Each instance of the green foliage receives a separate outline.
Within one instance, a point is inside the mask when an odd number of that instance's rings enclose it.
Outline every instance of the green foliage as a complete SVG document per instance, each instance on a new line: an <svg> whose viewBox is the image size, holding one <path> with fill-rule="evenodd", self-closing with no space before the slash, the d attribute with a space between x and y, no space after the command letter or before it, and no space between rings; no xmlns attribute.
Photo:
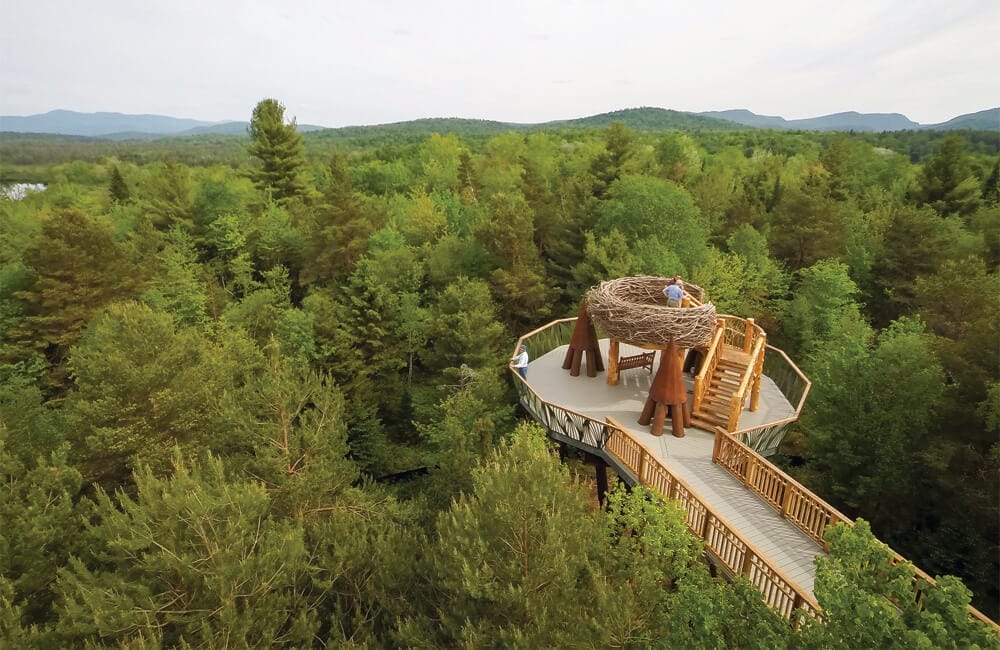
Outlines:
<svg viewBox="0 0 1000 650"><path fill-rule="evenodd" d="M941 216L970 214L978 208L981 198L980 182L972 173L963 138L959 135L951 135L942 142L937 150L924 164L919 175L917 197L920 203L929 205Z"/></svg>
<svg viewBox="0 0 1000 650"><path fill-rule="evenodd" d="M111 171L111 176L109 184L109 193L113 202L120 204L128 203L131 197L131 191L127 183L124 179L118 166L114 165Z"/></svg>
<svg viewBox="0 0 1000 650"><path fill-rule="evenodd" d="M78 210L59 211L48 219L23 256L24 264L36 274L30 289L12 292L12 296L24 302L24 319L10 331L11 338L30 348L44 352L53 362L60 363L79 336L93 313L113 300L127 298L140 284L144 275L130 258L126 249L112 238L109 228L103 223Z"/></svg>
<svg viewBox="0 0 1000 650"><path fill-rule="evenodd" d="M53 448L50 455L44 454L41 449L23 440L33 433L23 425L34 423L11 421L12 426L7 427L10 403L4 399L4 417L0 422L0 516L4 523L0 531L0 601L6 600L8 605L16 605L21 612L0 624L0 632L8 625L16 625L19 617L27 629L32 624L46 623L52 619L51 606L55 596L51 589L58 569L65 564L69 553L76 549L78 539L75 533L79 528L75 503L82 485L81 474L68 463L68 448L64 445ZM28 457L26 452L38 450L38 456Z"/></svg>
<svg viewBox="0 0 1000 650"><path fill-rule="evenodd" d="M97 565L75 558L61 572L58 586L62 599L58 632L67 644L102 641L129 643L154 640L165 645L310 645L319 625L315 611L322 599L307 588L311 568L301 523L269 517L269 495L259 483L226 480L221 460L209 457L191 466L175 459L171 478L157 478L149 468L139 470L135 476L137 495L96 493L94 515L88 529Z"/></svg>
<svg viewBox="0 0 1000 650"><path fill-rule="evenodd" d="M793 349L804 355L810 355L821 352L836 354L840 350L852 351L863 344L871 332L862 319L859 305L854 299L858 292L856 285L850 278L845 265L831 261L823 261L798 272L793 290L793 296L786 309L783 323L786 336L795 343Z"/></svg>
<svg viewBox="0 0 1000 650"><path fill-rule="evenodd" d="M170 314L156 313L139 303L124 303L114 306L97 319L68 361L75 388L66 401L66 417L73 433L74 444L89 477L115 482L126 480L129 470L143 464L163 469L176 446L192 454L202 449L224 450L236 444L231 401L260 364L259 352L244 337L229 335L215 343L193 328L177 328Z"/></svg>
<svg viewBox="0 0 1000 650"><path fill-rule="evenodd" d="M477 369L497 364L502 355L501 346L504 341L504 329L497 319L497 309L491 298L488 285L480 280L472 280L460 276L446 287L429 311L426 328L429 339L434 341L434 345L422 354L429 366L439 368L457 368L464 365Z"/></svg>
<svg viewBox="0 0 1000 650"><path fill-rule="evenodd" d="M150 174L144 184L142 206L154 225L164 230L177 226L189 232L193 229L194 190L189 169L185 166L174 162L169 161L164 165Z"/></svg>
<svg viewBox="0 0 1000 650"><path fill-rule="evenodd" d="M473 472L473 490L438 517L430 580L442 597L433 615L439 624L424 631L427 636L419 644L444 645L466 644L529 647L562 647L599 640L601 632L595 620L579 614L581 610L596 613L592 603L602 585L597 563L600 538L594 517L588 510L582 491L568 482L565 468L546 452L542 433L524 426L504 449Z"/></svg>
<svg viewBox="0 0 1000 650"><path fill-rule="evenodd" d="M996 134L883 133L665 132L657 126L678 116L642 109L546 128L442 121L298 134L275 99L258 103L250 136L123 142L1 136L0 177L49 184L22 201L0 201L0 508L0 626L11 647L262 645L361 647L420 646L838 647L850 642L946 646L981 643L961 630L962 598L950 578L924 601L947 600L908 632L880 619L868 631L851 628L882 611L856 576L830 596L842 598L830 629L797 634L765 607L755 587L711 579L678 511L639 491L613 493L607 514L595 512L535 433L510 440L516 402L504 361L511 341L553 317L575 314L586 289L604 279L642 273L681 274L702 286L720 310L753 317L814 381L801 421L798 478L840 509L869 518L877 534L928 571L961 575L984 611L996 613L998 420L997 263L1000 258ZM551 350L572 328L562 325L543 337Z"/></svg>
<svg viewBox="0 0 1000 650"><path fill-rule="evenodd" d="M679 272L684 273L695 265L704 262L707 256L708 227L687 191L673 182L642 176L623 176L610 186L607 199L601 205L595 235L608 234L614 229L622 233L631 244L637 271L648 274L672 275Z"/></svg>
<svg viewBox="0 0 1000 650"><path fill-rule="evenodd" d="M830 555L817 559L816 595L823 609L823 623L809 621L801 634L805 647L830 648L884 647L899 648L937 648L941 647L982 648L996 647L1000 639L995 631L969 617L968 608L970 592L951 577L941 578L934 587L919 580L923 596L921 604L913 596L914 567L907 562L892 563L893 552L873 537L868 522L859 519L854 526L837 525L827 530L826 538L830 545Z"/></svg>
<svg viewBox="0 0 1000 650"><path fill-rule="evenodd" d="M258 166L251 171L251 178L261 191L269 192L274 200L281 202L304 194L305 187L301 177L301 173L304 162L302 136L297 132L295 119L285 124L285 107L275 99L268 98L260 101L254 108L248 130L251 141L247 152L258 161Z"/></svg>
<svg viewBox="0 0 1000 650"><path fill-rule="evenodd" d="M811 456L823 478L825 493L838 495L852 510L859 508L884 529L891 523L900 524L921 507L921 487L926 481L926 464L944 451L936 442L933 416L937 413L945 390L943 370L933 354L930 339L919 322L901 321L881 333L876 346L839 350L829 348L813 356L810 367L816 386L807 420L810 433Z"/></svg>

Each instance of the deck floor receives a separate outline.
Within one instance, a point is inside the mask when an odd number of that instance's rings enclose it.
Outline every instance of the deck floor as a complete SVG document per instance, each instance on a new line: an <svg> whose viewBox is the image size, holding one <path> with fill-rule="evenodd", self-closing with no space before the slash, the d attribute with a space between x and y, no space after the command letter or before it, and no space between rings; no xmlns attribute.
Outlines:
<svg viewBox="0 0 1000 650"><path fill-rule="evenodd" d="M711 461L714 435L699 429L685 428L685 438L671 436L669 421L662 436L653 436L647 427L637 423L651 384L652 374L641 368L622 371L618 386L607 386L607 372L599 372L595 378L587 377L585 364L579 377L572 377L561 367L566 353L565 345L529 362L528 384L544 400L602 421L610 415L627 428L673 472L687 483L711 508L736 529L787 576L805 590L812 594L815 575L814 557L823 553L819 546L726 471ZM755 413L744 410L739 423L740 427L748 427L785 418L794 413L794 408L766 376L762 385L759 408ZM623 356L644 351L622 343L620 352ZM606 364L608 340L603 338L599 343ZM692 377L685 375L690 397Z"/></svg>

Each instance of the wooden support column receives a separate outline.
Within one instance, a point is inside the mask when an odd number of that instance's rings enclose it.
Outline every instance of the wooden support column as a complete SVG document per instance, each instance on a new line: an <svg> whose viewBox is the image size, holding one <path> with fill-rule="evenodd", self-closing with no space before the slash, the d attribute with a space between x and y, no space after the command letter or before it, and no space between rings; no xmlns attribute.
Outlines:
<svg viewBox="0 0 1000 650"><path fill-rule="evenodd" d="M671 340L666 350L661 353L660 365L655 375L645 404L638 422L644 426L652 423L651 433L656 436L662 435L668 406L670 405L672 429L674 437L684 437L685 420L690 421L690 416L685 414L687 403L687 392L681 369L682 363L676 342Z"/></svg>
<svg viewBox="0 0 1000 650"><path fill-rule="evenodd" d="M619 381L619 375L618 362L620 355L620 344L617 338L611 338L609 343L607 384L611 386L617 385Z"/></svg>
<svg viewBox="0 0 1000 650"><path fill-rule="evenodd" d="M586 310L586 303L582 302L570 343L565 356L562 368L570 370L570 376L579 376L582 361L585 354L588 377L595 377L598 371L603 371L604 367L595 328Z"/></svg>

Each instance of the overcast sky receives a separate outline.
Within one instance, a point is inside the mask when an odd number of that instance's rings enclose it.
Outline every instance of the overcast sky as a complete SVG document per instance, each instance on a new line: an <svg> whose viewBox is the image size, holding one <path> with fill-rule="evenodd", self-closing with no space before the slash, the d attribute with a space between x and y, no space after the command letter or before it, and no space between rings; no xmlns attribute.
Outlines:
<svg viewBox="0 0 1000 650"><path fill-rule="evenodd" d="M901 113L922 124L942 122L955 116L1000 105L1000 0L828 0L729 0L676 2L670 0L536 1L192 0L3 0L0 4L0 115L27 115L57 109L159 114L208 120L248 120L255 104L264 97L276 97L300 123L333 127L435 117L465 117L529 123L580 117L628 107L653 106L693 112L738 108L794 119L845 111Z"/></svg>

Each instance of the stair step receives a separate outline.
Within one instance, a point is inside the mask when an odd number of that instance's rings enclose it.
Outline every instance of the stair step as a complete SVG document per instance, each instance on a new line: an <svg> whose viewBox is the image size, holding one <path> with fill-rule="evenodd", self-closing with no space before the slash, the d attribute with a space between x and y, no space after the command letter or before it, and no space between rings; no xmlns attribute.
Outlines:
<svg viewBox="0 0 1000 650"><path fill-rule="evenodd" d="M697 412L699 416L711 419L716 419L720 422L728 422L730 415L729 411L727 409L721 410L708 407L707 409L703 404L702 407Z"/></svg>
<svg viewBox="0 0 1000 650"><path fill-rule="evenodd" d="M711 431L718 426L727 427L728 423L727 422L708 417L692 415L691 424L693 427L700 428Z"/></svg>
<svg viewBox="0 0 1000 650"><path fill-rule="evenodd" d="M696 418L692 416L691 423L692 427L712 432L718 426L726 427L727 423L723 422L717 422Z"/></svg>

